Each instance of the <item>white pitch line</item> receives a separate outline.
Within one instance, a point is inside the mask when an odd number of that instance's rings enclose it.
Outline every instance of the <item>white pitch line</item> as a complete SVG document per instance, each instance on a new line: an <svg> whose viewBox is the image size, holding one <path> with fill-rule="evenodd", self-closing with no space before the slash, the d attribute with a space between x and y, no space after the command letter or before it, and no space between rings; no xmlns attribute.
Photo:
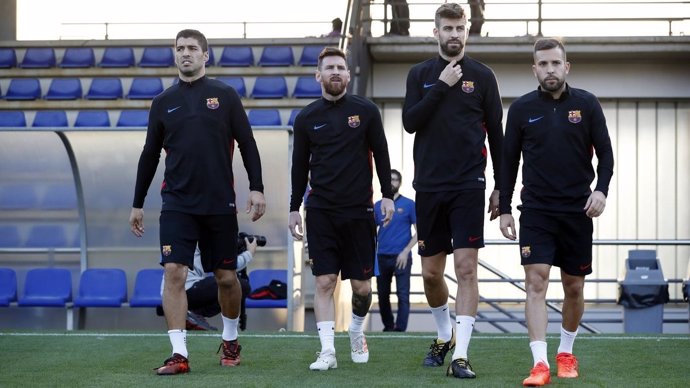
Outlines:
<svg viewBox="0 0 690 388"><path fill-rule="evenodd" d="M0 332L0 337L4 336L13 337L59 337L63 336L74 337L168 337L167 333L88 333L72 332L50 333L8 332L6 333ZM684 335L656 336L636 336L580 335L577 340L652 340L656 341L667 340L677 341L690 340L690 337ZM240 337L245 338L291 338L295 339L310 338L318 338L318 335L293 333L287 334L270 334L241 334ZM424 339L432 338L433 334L426 335L422 334L390 335L366 334L367 338L383 338L393 340ZM527 335L498 335L494 336L480 335L473 335L472 340L492 340L515 339L528 339ZM194 337L218 337L221 333L187 333ZM335 337L349 337L344 333L338 333ZM548 339L556 339L561 338L558 336L547 336Z"/></svg>

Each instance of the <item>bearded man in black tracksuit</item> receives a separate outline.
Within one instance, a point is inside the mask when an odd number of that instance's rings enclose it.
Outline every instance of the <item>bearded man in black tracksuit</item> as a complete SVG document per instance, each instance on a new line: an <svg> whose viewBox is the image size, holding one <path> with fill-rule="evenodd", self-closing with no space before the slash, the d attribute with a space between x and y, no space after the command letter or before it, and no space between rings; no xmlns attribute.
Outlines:
<svg viewBox="0 0 690 388"><path fill-rule="evenodd" d="M327 47L319 55L316 78L321 83L322 97L302 109L295 119L292 164L292 189L288 227L296 241L303 238L302 220L299 211L308 181L311 187L306 200L306 228L309 244L309 258L316 284L314 299L314 307L321 348L317 360L310 365L311 370L325 371L337 367L334 342L335 308L333 295L339 273L343 280L349 279L352 287L352 319L349 329L352 362L365 364L369 358L368 346L363 331L364 320L371 304L371 278L374 274L374 262L376 254L376 228L373 211L372 156L375 161L383 199L381 207L385 225L391 220L394 209L389 157L386 139L378 107L366 98L347 94L346 90L350 77L345 54L337 48Z"/></svg>
<svg viewBox="0 0 690 388"><path fill-rule="evenodd" d="M133 203L129 221L131 230L138 238L144 234L144 199L156 171L162 148L166 151L164 180L161 188L162 204L160 219L160 243L161 263L165 271L165 287L163 291L163 306L173 353L156 372L161 376L189 372L185 325L187 310L187 299L184 286L188 268L193 268L195 250L198 243L204 272L214 272L217 282L223 325L220 362L221 366L236 366L240 364L240 346L237 340L242 291L236 275L238 230L232 162L236 141L241 152L243 162L248 175L250 192L246 210L254 221L259 219L265 212L260 156L245 112L237 92L230 85L205 77L205 63L209 58L207 40L201 32L194 30L182 30L177 35L175 42L175 60L178 68L179 82L155 97L151 103L146 141L139 160Z"/></svg>
<svg viewBox="0 0 690 388"><path fill-rule="evenodd" d="M437 336L422 364L429 367L442 367L447 353L454 347L452 360L446 374L458 378L472 378L476 376L469 363L467 352L476 316L479 298L477 276L478 250L484 246L484 214L486 181L484 173L487 163L487 150L485 144L487 136L493 163L494 179L498 182L502 139L502 106L496 79L491 68L465 55L464 50L468 34L466 14L460 5L447 2L436 10L434 34L438 41L440 56L415 65L409 72L403 114L403 123L406 131L415 134L414 149L416 205L418 240L418 251L421 258L425 292L437 329ZM451 322L448 304L448 288L444 278L447 255L452 253L458 284L456 299L456 322ZM488 210L491 221L498 216L498 192L495 187L489 198Z"/></svg>
<svg viewBox="0 0 690 388"><path fill-rule="evenodd" d="M546 332L548 321L545 302L551 266L559 266L564 295L560 344L556 356L558 378L578 378L578 362L573 353L573 344L584 309L584 288L585 275L592 273L592 218L600 216L605 208L609 184L613 174L614 157L604 114L596 96L586 91L570 87L565 81L570 67L563 44L556 39L546 38L535 42L533 71L540 85L538 89L521 97L511 104L508 114L502 160L503 164L500 185L500 228L505 238L516 240L515 223L510 209L521 156L523 160L520 217L520 254L525 273L527 296L525 311L534 366L522 385L539 386L550 383L550 368L547 356ZM597 180L594 191L590 187L596 175L591 161L595 152L598 159L596 172Z"/></svg>

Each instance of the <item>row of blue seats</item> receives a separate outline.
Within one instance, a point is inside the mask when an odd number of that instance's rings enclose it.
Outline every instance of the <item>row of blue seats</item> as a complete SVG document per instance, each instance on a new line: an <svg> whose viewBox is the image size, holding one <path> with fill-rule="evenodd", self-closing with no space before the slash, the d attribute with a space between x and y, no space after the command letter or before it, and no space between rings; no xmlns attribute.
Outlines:
<svg viewBox="0 0 690 388"><path fill-rule="evenodd" d="M37 183L11 183L3 182L0 186L0 210L15 210L28 209L51 210L69 210L76 209L77 205L76 194L74 183L53 183L49 184Z"/></svg>
<svg viewBox="0 0 690 388"><path fill-rule="evenodd" d="M92 268L84 270L80 276L78 295L72 299L72 276L69 270L61 268L35 268L27 271L22 295L18 295L16 272L10 268L0 268L0 306L8 306L16 301L18 306L30 307L64 307L73 300L73 307L120 307L126 302L131 307L155 307L161 305L160 288L164 269L142 269L138 271L135 279L133 295L128 299L126 271L118 268ZM249 282L253 290L269 285L272 279L279 280L287 284L287 269L255 269L248 272ZM247 299L246 306L252 308L287 308L287 300L256 299Z"/></svg>
<svg viewBox="0 0 690 388"><path fill-rule="evenodd" d="M48 249L75 248L79 247L80 241L79 231L76 227L72 228L74 233L68 232L67 227L63 224L60 223L56 224L40 224L32 225L29 229L26 241L23 241L18 225L0 225L0 248L14 249L15 248L33 248ZM74 234L74 236L67 236L70 234Z"/></svg>
<svg viewBox="0 0 690 388"><path fill-rule="evenodd" d="M33 47L27 48L21 61L17 61L17 56L14 48L0 47L0 68L12 68L18 66L22 68L49 68L58 66L62 68L87 68L96 66L96 57L94 49L90 47L76 47L66 48L59 64L57 64L55 50L51 47ZM228 67L269 66L295 66L295 61L292 46L267 46L263 48L259 61L255 62L252 48L247 46L225 46L222 51L219 61L215 61L214 49L209 48L209 60L206 66L213 65ZM98 67L124 68L135 66L135 57L134 50L129 47L105 47L102 57L98 63ZM169 67L174 66L174 55L172 47L145 47L138 63L138 67ZM324 46L304 46L297 64L301 66L316 66L319 54Z"/></svg>
<svg viewBox="0 0 690 388"><path fill-rule="evenodd" d="M76 128L103 127L111 127L110 113L106 110L84 110L78 112L72 126ZM63 110L40 110L35 113L32 128L50 128L54 127L65 128L70 127L67 113ZM284 125L279 109L269 108L250 109L247 114L251 126L279 126ZM121 111L116 123L116 127L146 127L148 123L148 110L133 109ZM26 115L24 111L9 110L5 111L0 110L0 127L27 127ZM292 126L295 118L301 109L295 108L291 110L289 118L285 124Z"/></svg>
<svg viewBox="0 0 690 388"><path fill-rule="evenodd" d="M35 100L43 98L47 100L75 100L84 98L91 100L111 100L122 99L124 95L122 82L120 78L107 77L93 79L86 94L83 94L82 81L78 78L55 78L51 80L47 93L43 95L39 78L23 78L11 79L6 94L1 97L7 100ZM256 99L278 99L288 97L288 88L286 79L282 76L257 76L250 97ZM165 89L160 77L137 77L132 79L127 99L152 99ZM321 86L313 76L298 76L292 95L295 98L317 98L321 96ZM234 77L218 77L217 79L233 87L241 97L246 98L247 94L246 84L243 77L236 76Z"/></svg>

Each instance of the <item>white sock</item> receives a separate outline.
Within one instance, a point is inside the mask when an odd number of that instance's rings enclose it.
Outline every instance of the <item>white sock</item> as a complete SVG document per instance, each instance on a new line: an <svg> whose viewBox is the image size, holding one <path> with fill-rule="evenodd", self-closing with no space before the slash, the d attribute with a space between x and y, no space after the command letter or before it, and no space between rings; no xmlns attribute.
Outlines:
<svg viewBox="0 0 690 388"><path fill-rule="evenodd" d="M169 338L173 348L171 353L177 353L187 358L188 356L188 351L186 345L186 336L187 330L182 330L177 329L173 330L168 331Z"/></svg>
<svg viewBox="0 0 690 388"><path fill-rule="evenodd" d="M236 340L238 336L238 332L239 316L235 319L227 318L221 314L223 324L223 328L222 339L228 341Z"/></svg>
<svg viewBox="0 0 690 388"><path fill-rule="evenodd" d="M357 315L354 313L352 313L352 319L349 327L349 331L352 332L359 333L363 332L363 328L364 322L366 317L361 317Z"/></svg>
<svg viewBox="0 0 690 388"><path fill-rule="evenodd" d="M547 343L544 341L533 341L529 344L531 349L533 357L533 367L540 361L545 363L548 367L549 365L547 355Z"/></svg>
<svg viewBox="0 0 690 388"><path fill-rule="evenodd" d="M572 354L572 352L574 341L577 335L577 330L574 332L570 332L561 327L560 344L559 343L558 353L568 353Z"/></svg>
<svg viewBox="0 0 690 388"><path fill-rule="evenodd" d="M454 360L460 358L468 359L468 348L472 333L475 321L475 317L467 316L456 316L456 344L452 359Z"/></svg>
<svg viewBox="0 0 690 388"><path fill-rule="evenodd" d="M451 340L452 336L452 326L448 304L447 303L443 305L438 307L431 307L431 312L437 327L437 338L442 341L446 342Z"/></svg>
<svg viewBox="0 0 690 388"><path fill-rule="evenodd" d="M321 344L321 353L331 353L335 354L334 339L335 336L334 331L335 321L323 321L321 322L317 322L317 327L320 340Z"/></svg>

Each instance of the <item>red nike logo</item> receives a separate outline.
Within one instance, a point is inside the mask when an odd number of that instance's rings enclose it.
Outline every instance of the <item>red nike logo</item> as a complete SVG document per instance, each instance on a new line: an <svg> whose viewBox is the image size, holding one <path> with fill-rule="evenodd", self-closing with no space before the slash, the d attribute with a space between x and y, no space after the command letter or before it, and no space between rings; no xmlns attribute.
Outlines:
<svg viewBox="0 0 690 388"><path fill-rule="evenodd" d="M477 241L481 239L481 236L470 236L468 241L472 243Z"/></svg>
<svg viewBox="0 0 690 388"><path fill-rule="evenodd" d="M591 267L591 264L586 264L588 265L580 265L579 269L582 271L586 270Z"/></svg>
<svg viewBox="0 0 690 388"><path fill-rule="evenodd" d="M233 259L225 259L223 260L223 264L230 264L234 262L235 261L234 257Z"/></svg>

